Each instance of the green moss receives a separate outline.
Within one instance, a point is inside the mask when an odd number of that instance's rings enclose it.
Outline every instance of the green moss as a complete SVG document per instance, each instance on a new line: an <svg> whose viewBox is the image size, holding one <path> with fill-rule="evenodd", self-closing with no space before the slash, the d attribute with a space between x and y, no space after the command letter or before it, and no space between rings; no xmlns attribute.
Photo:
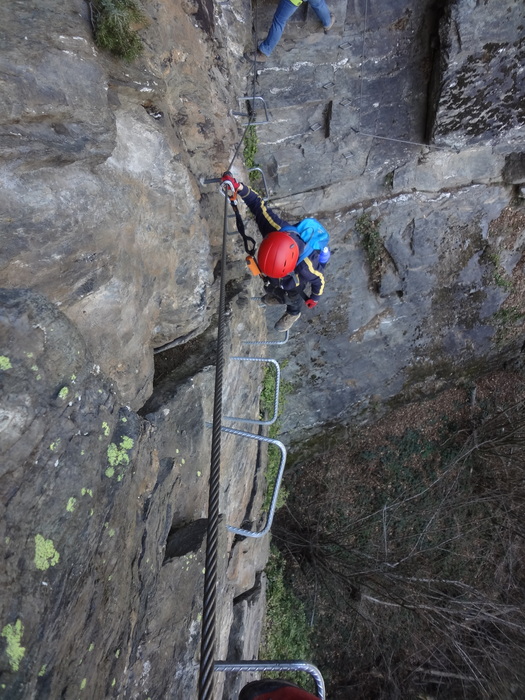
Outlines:
<svg viewBox="0 0 525 700"><path fill-rule="evenodd" d="M34 562L37 568L41 570L47 570L50 566L54 566L59 562L60 554L55 550L53 542L51 539L46 540L42 535L38 534L35 537L35 551Z"/></svg>
<svg viewBox="0 0 525 700"><path fill-rule="evenodd" d="M304 606L294 594L285 579L285 561L277 549L272 546L271 554L265 570L267 577L267 611L265 624L264 643L261 649L261 658L282 659L290 658L305 659L311 658L312 654L311 645L311 635L307 620ZM305 686L304 674L288 672L285 675L287 679Z"/></svg>
<svg viewBox="0 0 525 700"><path fill-rule="evenodd" d="M369 264L371 276L371 281L374 288L378 288L380 284L383 249L383 245L379 229L380 221L372 219L368 213L364 213L357 219L355 228L360 237Z"/></svg>
<svg viewBox="0 0 525 700"><path fill-rule="evenodd" d="M115 469L112 467L108 467L105 471L105 475L109 478L111 478L113 477L115 473Z"/></svg>
<svg viewBox="0 0 525 700"><path fill-rule="evenodd" d="M244 142L243 157L246 168L249 169L257 167L256 159L256 155L258 148L258 138L255 125L251 124L246 130L244 138ZM250 185L255 188L259 183L259 174L255 171L249 173Z"/></svg>
<svg viewBox="0 0 525 700"><path fill-rule="evenodd" d="M4 371L12 368L11 360L7 357L2 355L1 357L0 355L0 370L4 370Z"/></svg>
<svg viewBox="0 0 525 700"><path fill-rule="evenodd" d="M14 624L8 624L2 629L1 636L6 639L7 645L6 652L12 672L19 670L20 663L24 656L26 650L25 647L21 646L21 642L24 630L24 626L19 618Z"/></svg>
<svg viewBox="0 0 525 700"><path fill-rule="evenodd" d="M69 392L69 388L66 386L59 391L58 398L63 399L64 399L68 396Z"/></svg>
<svg viewBox="0 0 525 700"><path fill-rule="evenodd" d="M47 665L45 664L43 665L42 665L38 673L39 678L40 677L44 676L47 670Z"/></svg>
<svg viewBox="0 0 525 700"><path fill-rule="evenodd" d="M107 422L105 420L102 424L103 433L106 437L109 436L110 432L110 428Z"/></svg>

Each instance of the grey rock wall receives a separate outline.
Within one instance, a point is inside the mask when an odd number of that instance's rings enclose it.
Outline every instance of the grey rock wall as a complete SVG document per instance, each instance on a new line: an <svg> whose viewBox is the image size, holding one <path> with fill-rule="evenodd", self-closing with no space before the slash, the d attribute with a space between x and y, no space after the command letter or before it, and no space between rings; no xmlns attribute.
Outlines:
<svg viewBox="0 0 525 700"><path fill-rule="evenodd" d="M331 232L333 256L327 268L325 297L316 309L304 312L281 356L292 358L285 375L295 390L283 427L293 445L334 425L368 417L369 408L434 384L500 352L495 314L510 292L498 284L487 251L497 252L509 274L521 278L522 234L491 223L516 203L514 184L522 182L523 119L522 42L525 11L522 2L459 2L444 3L348 3L332 7L337 21L329 35L324 35L312 10L296 12L273 55L256 72L257 91L266 99L271 122L259 126L259 162L265 173L272 205L293 222L305 216L317 216ZM382 250L380 287L374 283L357 224L363 215L375 222ZM270 6L259 26L267 27L271 19Z"/></svg>

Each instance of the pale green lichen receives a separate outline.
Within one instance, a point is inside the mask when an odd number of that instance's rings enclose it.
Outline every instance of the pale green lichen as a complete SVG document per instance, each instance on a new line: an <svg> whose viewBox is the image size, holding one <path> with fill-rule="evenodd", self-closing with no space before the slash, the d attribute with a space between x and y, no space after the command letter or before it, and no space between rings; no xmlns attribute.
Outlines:
<svg viewBox="0 0 525 700"><path fill-rule="evenodd" d="M115 472L114 468L112 467L108 467L105 471L105 475L109 478L111 478L114 476Z"/></svg>
<svg viewBox="0 0 525 700"><path fill-rule="evenodd" d="M70 497L67 504L66 509L67 511L72 513L75 509L77 501L78 500L74 497Z"/></svg>
<svg viewBox="0 0 525 700"><path fill-rule="evenodd" d="M87 495L91 497L93 497L93 493L92 489L84 488L81 489L81 494L82 496Z"/></svg>
<svg viewBox="0 0 525 700"><path fill-rule="evenodd" d="M85 689L85 688L87 684L87 679L85 678L83 678L80 684L80 688L81 690Z"/></svg>
<svg viewBox="0 0 525 700"><path fill-rule="evenodd" d="M120 465L125 465L129 464L129 458L127 451L131 450L135 442L128 436L123 436L119 447L114 443L110 444L107 449L107 456L109 464L113 467Z"/></svg>
<svg viewBox="0 0 525 700"><path fill-rule="evenodd" d="M116 678L113 678L111 686L114 687L116 684Z"/></svg>
<svg viewBox="0 0 525 700"><path fill-rule="evenodd" d="M31 370L37 372L39 371L39 367L35 364L31 366Z"/></svg>
<svg viewBox="0 0 525 700"><path fill-rule="evenodd" d="M0 358L0 370L4 370L5 371L12 368L12 365L10 359L6 356L1 355Z"/></svg>
<svg viewBox="0 0 525 700"><path fill-rule="evenodd" d="M24 656L25 652L25 647L21 646L21 642L24 630L24 627L20 619L19 619L13 624L8 624L2 629L1 636L5 638L7 643L6 652L12 672L19 670L20 663Z"/></svg>
<svg viewBox="0 0 525 700"><path fill-rule="evenodd" d="M73 384L75 382L77 377L76 376L75 374L72 374L70 379Z"/></svg>
<svg viewBox="0 0 525 700"><path fill-rule="evenodd" d="M69 392L69 388L66 386L65 386L59 391L58 398L63 399L64 399L68 396Z"/></svg>
<svg viewBox="0 0 525 700"><path fill-rule="evenodd" d="M122 417L121 420L121 422L126 423L128 419L126 417Z"/></svg>
<svg viewBox="0 0 525 700"><path fill-rule="evenodd" d="M51 451L55 451L59 446L61 442L61 438L57 438L57 440L51 443L49 447L49 448Z"/></svg>
<svg viewBox="0 0 525 700"><path fill-rule="evenodd" d="M42 535L38 534L35 537L35 551L34 562L37 568L41 570L47 570L50 566L54 566L59 562L60 554L55 550L53 542L51 539L46 540Z"/></svg>
<svg viewBox="0 0 525 700"><path fill-rule="evenodd" d="M115 531L112 527L111 529L109 529L108 533L110 537L113 537L115 535Z"/></svg>
<svg viewBox="0 0 525 700"><path fill-rule="evenodd" d="M42 665L38 673L38 676L41 677L45 675L47 669L47 665L45 664L43 665Z"/></svg>
<svg viewBox="0 0 525 700"><path fill-rule="evenodd" d="M93 651L95 647L94 643L91 643L88 649L88 652L92 652Z"/></svg>
<svg viewBox="0 0 525 700"><path fill-rule="evenodd" d="M115 657L118 659L120 655L120 649L117 649L115 653Z"/></svg>
<svg viewBox="0 0 525 700"><path fill-rule="evenodd" d="M110 432L110 428L107 422L105 420L102 424L102 427L104 436L109 436Z"/></svg>

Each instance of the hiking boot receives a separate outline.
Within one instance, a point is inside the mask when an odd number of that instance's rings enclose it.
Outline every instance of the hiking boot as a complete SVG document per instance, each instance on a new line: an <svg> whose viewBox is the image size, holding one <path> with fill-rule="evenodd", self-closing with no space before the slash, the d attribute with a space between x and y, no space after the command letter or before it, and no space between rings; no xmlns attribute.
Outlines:
<svg viewBox="0 0 525 700"><path fill-rule="evenodd" d="M324 33L327 34L329 33L334 24L335 20L335 16L331 13L330 14L330 21L329 25L324 27Z"/></svg>
<svg viewBox="0 0 525 700"><path fill-rule="evenodd" d="M255 61L258 63L263 63L267 61L268 56L263 53L258 49L255 51L247 52L243 55L247 60L251 62Z"/></svg>
<svg viewBox="0 0 525 700"><path fill-rule="evenodd" d="M276 323L274 327L276 330L284 332L289 330L293 325L300 317L301 313L294 315L287 313L285 313Z"/></svg>
<svg viewBox="0 0 525 700"><path fill-rule="evenodd" d="M261 297L261 301L264 305L269 306L273 306L282 305L283 302L282 302L276 297L272 294L266 293Z"/></svg>

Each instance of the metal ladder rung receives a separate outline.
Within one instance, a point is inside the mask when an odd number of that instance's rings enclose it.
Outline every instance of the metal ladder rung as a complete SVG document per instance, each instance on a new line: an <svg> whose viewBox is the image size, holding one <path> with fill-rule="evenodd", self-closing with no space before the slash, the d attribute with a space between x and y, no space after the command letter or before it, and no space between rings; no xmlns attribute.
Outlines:
<svg viewBox="0 0 525 700"><path fill-rule="evenodd" d="M265 119L264 121L251 121L241 126L246 127L252 125L260 125L264 124L269 123L270 119L269 119L267 107L264 98L260 96L255 96L251 97L245 97L237 98L239 103L246 102L250 101L255 112L255 101L260 100L264 109ZM231 110L230 113L232 116L236 116L250 118L250 114Z"/></svg>
<svg viewBox="0 0 525 700"><path fill-rule="evenodd" d="M278 408L281 372L279 363L274 359L270 358L254 357L233 356L229 359L233 360L259 362L264 362L273 364L276 369L276 375L274 399L274 413L272 418L268 420L262 420L239 417L228 416L224 416L225 419L234 421L238 421L252 424L263 425L271 425L276 421L278 414Z"/></svg>
<svg viewBox="0 0 525 700"><path fill-rule="evenodd" d="M274 672L287 671L299 671L308 673L314 679L316 686L316 695L321 700L325 700L325 686L323 676L317 667L312 664L302 661L243 661L236 662L215 661L214 668L215 672L247 672L251 671L255 672L270 671Z"/></svg>

